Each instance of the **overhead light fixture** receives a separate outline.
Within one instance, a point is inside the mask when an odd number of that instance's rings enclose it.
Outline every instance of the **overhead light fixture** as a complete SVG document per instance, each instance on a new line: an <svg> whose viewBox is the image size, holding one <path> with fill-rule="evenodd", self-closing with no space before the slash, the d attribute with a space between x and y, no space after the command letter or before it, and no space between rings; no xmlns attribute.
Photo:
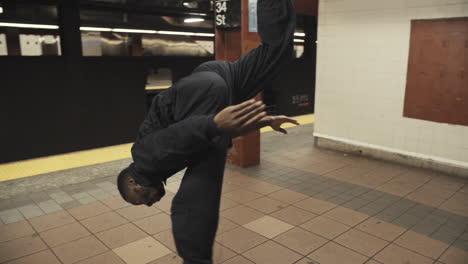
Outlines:
<svg viewBox="0 0 468 264"><path fill-rule="evenodd" d="M4 13L3 12L3 7L0 6L0 14Z"/></svg>
<svg viewBox="0 0 468 264"><path fill-rule="evenodd" d="M33 24L15 23L8 23L0 22L0 27L10 27L23 28L27 28L46 29L57 29L60 28L56 25L37 24Z"/></svg>
<svg viewBox="0 0 468 264"><path fill-rule="evenodd" d="M158 31L155 33L165 35L175 35L192 36L202 36L209 37L213 37L216 35L213 33L204 33L188 32L170 31Z"/></svg>
<svg viewBox="0 0 468 264"><path fill-rule="evenodd" d="M158 32L154 30L150 30L132 29L115 28L111 30L113 31L112 32L129 33L138 33L153 34Z"/></svg>
<svg viewBox="0 0 468 264"><path fill-rule="evenodd" d="M85 31L95 31L104 32L108 32L112 31L112 28L108 28L96 27L80 27L80 30Z"/></svg>
<svg viewBox="0 0 468 264"><path fill-rule="evenodd" d="M303 43L306 41L302 39L294 39L294 42L297 43Z"/></svg>
<svg viewBox="0 0 468 264"><path fill-rule="evenodd" d="M202 33L192 32L170 31L161 31L141 29L135 29L115 28L93 27L80 27L80 30L85 31L109 32L130 33L158 34L167 35L175 35L190 36L209 37L213 37L216 35L213 33ZM0 27L9 27L26 28L49 29L57 29L60 27L56 25L34 24L12 23L0 22Z"/></svg>
<svg viewBox="0 0 468 264"><path fill-rule="evenodd" d="M293 34L295 35L293 36L301 37L305 37L306 34L305 33L297 32Z"/></svg>
<svg viewBox="0 0 468 264"><path fill-rule="evenodd" d="M194 23L206 21L202 18L187 18L183 21L186 23Z"/></svg>

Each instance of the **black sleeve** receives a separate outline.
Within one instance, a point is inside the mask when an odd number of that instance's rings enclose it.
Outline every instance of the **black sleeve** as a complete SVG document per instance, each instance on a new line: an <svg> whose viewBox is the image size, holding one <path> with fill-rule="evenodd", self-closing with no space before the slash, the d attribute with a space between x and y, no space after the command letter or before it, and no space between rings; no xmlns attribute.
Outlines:
<svg viewBox="0 0 468 264"><path fill-rule="evenodd" d="M271 81L293 58L293 53L294 49L293 42L296 23L296 17L291 0L258 0L257 4L258 26L258 32L261 38L262 42L260 46L234 62L218 61L212 61L204 63L196 68L193 72L202 71L209 71L218 73L226 82L233 93L233 104L237 104L253 97L259 92L263 90Z"/></svg>
<svg viewBox="0 0 468 264"><path fill-rule="evenodd" d="M244 101L254 96L263 89L265 85L275 77L293 58L293 53L294 49L293 42L296 23L296 17L291 0L258 0L257 6L258 24L258 32L262 40L262 44L235 62L229 64L232 77L234 93L238 102Z"/></svg>
<svg viewBox="0 0 468 264"><path fill-rule="evenodd" d="M214 115L202 115L198 116L193 116L147 135L134 144L132 148L132 154L137 172L145 174L157 174L161 172L180 170L185 168L187 161L196 153L200 153L211 147L215 147L219 144L228 142L222 140L225 136L216 126L213 119ZM168 177L169 175L160 175Z"/></svg>

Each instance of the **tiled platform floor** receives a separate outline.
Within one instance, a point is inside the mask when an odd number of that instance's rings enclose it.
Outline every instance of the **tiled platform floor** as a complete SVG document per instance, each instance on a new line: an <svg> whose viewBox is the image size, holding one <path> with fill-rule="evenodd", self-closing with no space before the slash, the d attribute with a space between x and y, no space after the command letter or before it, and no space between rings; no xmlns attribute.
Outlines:
<svg viewBox="0 0 468 264"><path fill-rule="evenodd" d="M254 168L242 169L227 165L220 223L215 245L215 264L302 264L355 263L426 264L468 264L468 181L431 172L314 148L312 141L312 126L302 126L291 130L289 136L272 133L262 135L262 165ZM35 263L121 264L125 263L180 264L172 239L169 212L171 199L177 190L182 174L177 174L169 181L167 197L152 207L128 205L117 196L114 175L87 182L26 194L0 201L0 263Z"/></svg>

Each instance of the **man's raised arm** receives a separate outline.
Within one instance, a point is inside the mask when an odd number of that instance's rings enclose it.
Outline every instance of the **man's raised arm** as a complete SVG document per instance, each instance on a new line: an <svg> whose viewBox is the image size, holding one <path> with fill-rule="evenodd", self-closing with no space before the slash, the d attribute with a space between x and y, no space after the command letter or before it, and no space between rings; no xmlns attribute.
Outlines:
<svg viewBox="0 0 468 264"><path fill-rule="evenodd" d="M229 63L229 68L232 78L234 94L238 101L243 101L252 97L262 90L263 86L273 79L293 58L293 53L294 49L293 44L294 34L296 23L296 17L291 0L258 0L257 6L258 24L258 32L262 41L261 45L233 63Z"/></svg>

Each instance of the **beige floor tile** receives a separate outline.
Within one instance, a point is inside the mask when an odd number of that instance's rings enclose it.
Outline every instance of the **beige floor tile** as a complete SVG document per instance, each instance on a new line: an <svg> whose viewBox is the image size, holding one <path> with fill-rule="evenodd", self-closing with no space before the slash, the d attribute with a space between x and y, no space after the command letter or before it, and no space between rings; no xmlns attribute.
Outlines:
<svg viewBox="0 0 468 264"><path fill-rule="evenodd" d="M180 186L181 182L182 181L176 181L169 183L165 186L165 190L171 192L175 194L178 190Z"/></svg>
<svg viewBox="0 0 468 264"><path fill-rule="evenodd" d="M102 243L93 236L87 236L89 237L82 238L78 240L71 242L52 248L57 257L65 264L74 263L105 252L107 249Z"/></svg>
<svg viewBox="0 0 468 264"><path fill-rule="evenodd" d="M408 231L393 242L402 247L406 248L433 259L437 259L448 247L449 245L440 241L432 239L426 236L416 233L412 231Z"/></svg>
<svg viewBox="0 0 468 264"><path fill-rule="evenodd" d="M336 207L336 205L332 203L325 201L319 200L311 197L300 201L294 204L294 206L298 207L307 211L317 214L322 214Z"/></svg>
<svg viewBox="0 0 468 264"><path fill-rule="evenodd" d="M351 250L333 242L331 242L310 254L307 257L318 263L323 264L344 264L342 263L351 264L360 264L365 263L368 259L368 257L357 253Z"/></svg>
<svg viewBox="0 0 468 264"><path fill-rule="evenodd" d="M49 247L53 247L75 240L91 235L79 222L75 222L70 224L69 224L56 228L45 231L39 234Z"/></svg>
<svg viewBox="0 0 468 264"><path fill-rule="evenodd" d="M464 264L468 263L468 251L465 251L462 249L451 246L448 250L444 252L442 256L438 259L444 263L449 264Z"/></svg>
<svg viewBox="0 0 468 264"><path fill-rule="evenodd" d="M221 244L225 246L238 253L241 253L258 245L266 241L266 238L254 232L243 227L239 227L226 232L221 234L216 237L216 241Z"/></svg>
<svg viewBox="0 0 468 264"><path fill-rule="evenodd" d="M94 233L103 231L117 226L122 225L128 222L129 221L122 217L118 214L114 212L109 212L93 217L91 217L81 221L82 224L92 232Z"/></svg>
<svg viewBox="0 0 468 264"><path fill-rule="evenodd" d="M266 195L282 189L282 187L272 184L264 182L261 182L259 183L247 186L246 188L251 191L262 194L262 195Z"/></svg>
<svg viewBox="0 0 468 264"><path fill-rule="evenodd" d="M460 192L468 194L468 184L466 184L458 191Z"/></svg>
<svg viewBox="0 0 468 264"><path fill-rule="evenodd" d="M100 201L103 203L107 206L113 210L119 209L125 207L131 206L131 204L130 204L123 199L120 195L116 196L113 196L109 198Z"/></svg>
<svg viewBox="0 0 468 264"><path fill-rule="evenodd" d="M404 248L394 244L390 244L389 246L384 249L375 256L373 258L380 262L387 264L409 264L407 263L416 264L432 264L433 260Z"/></svg>
<svg viewBox="0 0 468 264"><path fill-rule="evenodd" d="M242 255L247 258L253 262L257 264L291 264L297 261L302 258L302 256L287 248L282 246L277 243L270 240L254 248L249 250Z"/></svg>
<svg viewBox="0 0 468 264"><path fill-rule="evenodd" d="M174 197L174 194L166 193L166 195L158 202L152 206L158 209L167 213L170 213L170 210L172 205L172 201Z"/></svg>
<svg viewBox="0 0 468 264"><path fill-rule="evenodd" d="M337 221L345 224L349 226L354 226L362 222L368 218L369 218L369 216L365 214L346 208L342 207L337 207L322 215Z"/></svg>
<svg viewBox="0 0 468 264"><path fill-rule="evenodd" d="M14 259L21 257L47 249L46 244L36 235L29 235L24 237L13 240L0 244L0 263L2 263Z"/></svg>
<svg viewBox="0 0 468 264"><path fill-rule="evenodd" d="M293 206L289 206L289 207L284 208L271 214L270 215L276 218L293 225L296 226L300 225L317 216L317 215L304 210Z"/></svg>
<svg viewBox="0 0 468 264"><path fill-rule="evenodd" d="M280 220L270 216L265 216L242 226L253 231L261 235L271 239L276 236L285 232L293 228L293 226Z"/></svg>
<svg viewBox="0 0 468 264"><path fill-rule="evenodd" d="M107 212L109 212L111 209L99 201L98 201L78 207L74 208L68 210L68 212L76 218L76 219L81 220L101 214Z"/></svg>
<svg viewBox="0 0 468 264"><path fill-rule="evenodd" d="M50 229L68 224L77 221L66 211L59 211L48 215L40 216L30 219L29 220L30 223L34 228L37 232L41 232Z"/></svg>
<svg viewBox="0 0 468 264"><path fill-rule="evenodd" d="M304 258L300 260L299 261L294 263L295 264L317 264L317 262L315 262L308 258Z"/></svg>
<svg viewBox="0 0 468 264"><path fill-rule="evenodd" d="M156 260L164 256L171 254L172 252L158 241L151 237L149 237L133 242L121 247L114 249L113 251L128 264L145 264L152 261Z"/></svg>
<svg viewBox="0 0 468 264"><path fill-rule="evenodd" d="M10 262L7 263L9 264L61 264L60 262L53 253L49 250L45 250L40 252L17 259L14 260Z"/></svg>
<svg viewBox="0 0 468 264"><path fill-rule="evenodd" d="M97 233L96 236L108 247L112 249L119 247L143 238L147 236L147 234L133 224L132 223L128 223L105 231Z"/></svg>
<svg viewBox="0 0 468 264"><path fill-rule="evenodd" d="M32 227L29 223L28 221L22 221L18 222L9 224L4 224L0 225L0 243L18 238L25 236L34 234L35 232Z"/></svg>
<svg viewBox="0 0 468 264"><path fill-rule="evenodd" d="M242 256L239 255L226 261L221 264L256 264L254 263Z"/></svg>
<svg viewBox="0 0 468 264"><path fill-rule="evenodd" d="M290 190L286 189L282 189L280 190L275 192L268 195L268 197L281 201L288 204L292 204L300 201L308 197L309 196Z"/></svg>
<svg viewBox="0 0 468 264"><path fill-rule="evenodd" d="M333 239L346 231L350 229L350 227L331 219L321 216L319 216L301 225L301 227L307 230L319 235L328 239Z"/></svg>
<svg viewBox="0 0 468 264"><path fill-rule="evenodd" d="M321 237L305 230L300 228L296 227L274 238L276 242L303 255L306 255L328 242L328 240Z"/></svg>
<svg viewBox="0 0 468 264"><path fill-rule="evenodd" d="M258 211L243 205L238 205L238 206L225 210L221 212L221 216L222 216L236 223L237 224L242 225L248 223L257 219L264 216L264 214Z"/></svg>
<svg viewBox="0 0 468 264"><path fill-rule="evenodd" d="M163 231L153 235L154 238L160 242L165 246L171 250L175 252L176 252L176 248L174 239L172 231L172 229L168 229L168 230Z"/></svg>
<svg viewBox="0 0 468 264"><path fill-rule="evenodd" d="M241 174L241 173L236 172L235 171L236 175L231 176L227 175L224 175L228 177L226 177L224 182L230 184L236 185L242 187L247 187L254 184L261 182L252 178Z"/></svg>
<svg viewBox="0 0 468 264"><path fill-rule="evenodd" d="M227 183L223 183L222 192L222 194L224 194L238 189L241 188L240 186Z"/></svg>
<svg viewBox="0 0 468 264"><path fill-rule="evenodd" d="M172 226L170 216L164 213L160 213L160 214L155 215L135 221L134 223L139 227L149 234L153 235L157 233L171 228Z"/></svg>
<svg viewBox="0 0 468 264"><path fill-rule="evenodd" d="M367 262L365 263L368 264L383 264L375 260L372 259Z"/></svg>
<svg viewBox="0 0 468 264"><path fill-rule="evenodd" d="M108 251L104 253L87 259L79 262L76 264L125 264L125 262L117 255L112 251Z"/></svg>
<svg viewBox="0 0 468 264"><path fill-rule="evenodd" d="M222 195L221 200L220 211L223 211L234 207L239 205L239 203L238 203L223 196Z"/></svg>
<svg viewBox="0 0 468 264"><path fill-rule="evenodd" d="M266 197L262 197L244 204L249 207L250 207L266 214L269 214L275 211L277 211L286 207L287 207L287 204L280 201L276 200Z"/></svg>
<svg viewBox="0 0 468 264"><path fill-rule="evenodd" d="M133 221L157 214L161 212L162 211L158 209L153 206L154 207L149 207L145 205L140 205L138 206L131 206L123 208L116 210L116 212L120 214L122 216L131 221Z"/></svg>
<svg viewBox="0 0 468 264"><path fill-rule="evenodd" d="M183 260L177 255L178 254L172 253L149 263L147 264L183 264Z"/></svg>
<svg viewBox="0 0 468 264"><path fill-rule="evenodd" d="M219 220L219 222L217 232L218 235L222 233L230 230L235 228L239 226L240 225L238 225L232 221L224 217L220 217Z"/></svg>
<svg viewBox="0 0 468 264"><path fill-rule="evenodd" d="M392 241L402 234L406 229L400 227L395 225L376 218L370 218L365 221L357 226L356 228L362 231L364 231L375 236L388 241Z"/></svg>
<svg viewBox="0 0 468 264"><path fill-rule="evenodd" d="M245 203L253 200L262 197L262 195L258 193L246 190L246 189L241 188L222 195L229 199L239 203Z"/></svg>
<svg viewBox="0 0 468 264"><path fill-rule="evenodd" d="M226 260L230 259L237 255L235 252L224 246L218 243L215 243L213 250L213 259L214 263L221 263Z"/></svg>
<svg viewBox="0 0 468 264"><path fill-rule="evenodd" d="M366 256L371 257L390 243L386 241L379 238L358 230L356 229L351 229L334 240L335 242L353 250Z"/></svg>

